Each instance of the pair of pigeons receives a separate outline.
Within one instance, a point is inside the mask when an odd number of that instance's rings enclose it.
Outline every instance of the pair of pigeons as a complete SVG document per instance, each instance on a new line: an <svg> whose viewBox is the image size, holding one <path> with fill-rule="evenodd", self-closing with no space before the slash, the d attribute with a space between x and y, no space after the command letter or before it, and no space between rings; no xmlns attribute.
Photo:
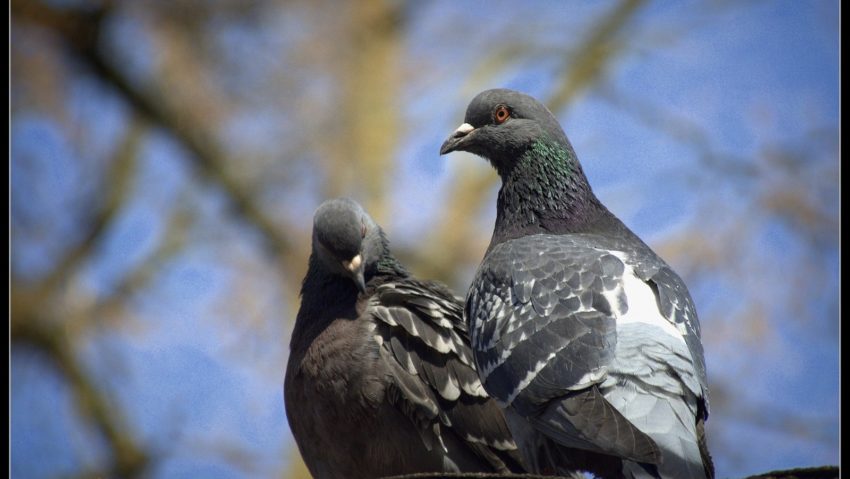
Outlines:
<svg viewBox="0 0 850 479"><path fill-rule="evenodd" d="M593 193L567 137L550 110L530 96L505 89L482 91L468 106L464 123L441 145L440 154L463 150L488 159L501 177L494 234L464 302L440 283L416 279L391 255L385 233L356 202L345 198L326 201L315 212L309 268L303 283L284 386L287 418L305 463L315 478L371 478L423 472L475 472L528 473L583 477L582 471L604 478L712 478L714 473L703 430L708 414L708 389L697 314L687 288L677 274L599 201Z"/></svg>

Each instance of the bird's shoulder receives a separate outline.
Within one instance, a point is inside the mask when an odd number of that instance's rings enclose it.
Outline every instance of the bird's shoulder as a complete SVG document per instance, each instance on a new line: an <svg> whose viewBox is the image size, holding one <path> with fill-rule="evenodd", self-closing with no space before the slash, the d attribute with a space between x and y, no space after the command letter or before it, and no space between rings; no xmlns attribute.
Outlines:
<svg viewBox="0 0 850 479"><path fill-rule="evenodd" d="M612 242L603 236L594 234L536 234L517 238L500 243L489 250L475 276L470 293L479 293L481 297L476 298L479 302L488 303L486 296L499 295L502 301L514 305L531 304L533 309L526 312L544 316L552 314L569 314L585 306L589 308L594 305L582 303L596 299L597 303L594 307L610 314L609 307L600 303L603 298L593 298L593 293L600 294L616 289L627 269L632 267L632 253L619 244ZM559 301L575 295L582 304L562 304L557 312L553 311ZM473 298L467 296L467 308Z"/></svg>
<svg viewBox="0 0 850 479"><path fill-rule="evenodd" d="M660 315L684 335L690 335L699 341L701 333L695 306L689 291L681 277L654 251L636 237L613 237L600 234L583 233L579 234L540 234L526 236L503 242L490 250L481 265L474 281L473 288L484 289L502 285L505 292L511 293L513 302L532 302L536 296L556 293L561 296L577 295L592 299L588 295L610 292L623 286L631 277L649 287ZM608 304L597 297L598 303L605 311L616 311L617 304ZM611 299L610 293L605 299Z"/></svg>

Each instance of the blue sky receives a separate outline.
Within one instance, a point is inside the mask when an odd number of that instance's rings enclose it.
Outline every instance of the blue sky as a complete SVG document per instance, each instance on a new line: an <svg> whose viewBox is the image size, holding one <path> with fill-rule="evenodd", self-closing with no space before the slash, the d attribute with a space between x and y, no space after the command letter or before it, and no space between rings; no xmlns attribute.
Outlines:
<svg viewBox="0 0 850 479"><path fill-rule="evenodd" d="M710 381L723 381L741 404L757 404L777 412L790 411L823 427L818 437L796 437L770 424L739 423L734 411L714 410L709 421L709 441L746 445L738 455L715 455L718 477L737 477L781 468L838 463L837 240L825 255L809 261L810 249L774 217L748 218L764 183L727 178L704 165L695 148L647 124L606 92L647 104L702 129L714 150L748 160L776 145L812 149L809 173L837 166L837 142L815 149L808 133L817 128L838 128L838 3L786 1L723 8L695 2L650 4L631 29L626 52L607 73L605 86L588 89L566 111L556 111L600 199L652 246L699 224L719 225L747 218L741 252L756 252L745 259L763 276L745 278L745 290L733 289L723 274L709 274L690 286L707 331L713 327L737 334L734 314L745 294L764 295L769 322L759 342L735 336L705 346ZM169 259L150 285L130 299L129 325L86 336L82 349L87 364L110 391L143 441L163 456L154 477L268 477L285 467L293 443L283 413L282 382L290 324L278 271L262 255L255 233L231 218L218 188L195 181L184 149L164 132L155 129L143 143L129 203L74 286L81 300L105 297L127 273L147 262L165 236L170 216L181 208L191 211L193 226L177 256ZM535 3L520 12L509 2L462 4L435 2L417 7L404 40L405 70L422 74L403 88L397 102L406 123L391 190L394 217L384 225L394 245L417 247L449 182L468 165L487 170L486 162L466 154L438 157L439 144L461 121L467 103L477 91L496 86L516 88L542 98L554 89L556 58L530 57L481 79L474 65L503 34L554 46L577 44L590 20L606 12L610 3ZM99 158L115 146L127 108L84 75L71 78L65 105L90 139L87 151L75 151L69 133L38 112L13 112L11 153L13 229L42 228L32 241L13 243L13 271L22 278L37 277L74 237L83 206L73 203L80 191L97 187L98 161L80 162L78 157ZM98 461L103 445L76 419L66 387L39 357L17 348L12 355L12 472L14 477L53 477ZM231 80L246 98L264 71L261 63L280 61L263 52L302 36L299 20L282 15L264 19L262 28L282 33L258 38L240 27L223 28L220 41L234 57L223 60L248 66ZM261 109L238 116L224 134L233 146L269 145L298 134L299 120ZM142 26L123 16L110 25L110 35L133 77L143 83L155 63ZM288 209L285 216L307 226L319 201L317 178L303 165L289 173L295 179L274 196ZM771 305L797 287L795 268L807 263L821 276L821 293L802 309L805 318ZM228 295L251 289L256 299L247 311L228 305ZM493 202L476 220L488 237L496 209ZM834 186L820 192L837 205L837 176ZM245 468L234 467L221 457L244 457ZM252 274L233 278L232 263ZM464 37L453 30L464 26L475 33ZM329 88L320 77L309 88ZM819 178L807 173L801 181Z"/></svg>

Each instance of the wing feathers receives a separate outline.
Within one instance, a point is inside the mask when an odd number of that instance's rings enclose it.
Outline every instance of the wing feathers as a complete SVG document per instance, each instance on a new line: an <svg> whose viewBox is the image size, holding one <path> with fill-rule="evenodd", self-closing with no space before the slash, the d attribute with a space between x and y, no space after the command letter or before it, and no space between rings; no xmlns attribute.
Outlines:
<svg viewBox="0 0 850 479"><path fill-rule="evenodd" d="M658 447L650 437L638 429L606 400L595 386L581 391L573 393L548 407L544 413L531 420L538 428L564 446L581 448L613 455L643 463L658 464L661 456Z"/></svg>
<svg viewBox="0 0 850 479"><path fill-rule="evenodd" d="M445 447L444 435L452 432L479 457L500 471L523 471L520 456L501 411L485 392L474 366L459 299L434 284L409 279L380 285L368 304L368 311L376 321L375 333L382 359L388 366L392 381L391 399L415 423L426 447Z"/></svg>
<svg viewBox="0 0 850 479"><path fill-rule="evenodd" d="M628 459L645 464L660 464L660 445L629 420L634 414L626 416L605 399L608 389L621 387L618 381L625 381L647 396L636 398L631 411L647 410L647 416L658 417L653 411L661 400L707 401L707 393L703 357L695 308L681 279L643 244L635 246L594 235L534 235L503 242L491 249L475 276L466 304L470 336L487 391L531 422L534 428L564 446ZM642 334L621 337L629 323L642 330ZM669 417L672 427L683 429L679 423L701 418ZM639 298L632 298L633 284L641 287ZM633 307L632 316L618 323ZM643 317L643 309L656 316Z"/></svg>

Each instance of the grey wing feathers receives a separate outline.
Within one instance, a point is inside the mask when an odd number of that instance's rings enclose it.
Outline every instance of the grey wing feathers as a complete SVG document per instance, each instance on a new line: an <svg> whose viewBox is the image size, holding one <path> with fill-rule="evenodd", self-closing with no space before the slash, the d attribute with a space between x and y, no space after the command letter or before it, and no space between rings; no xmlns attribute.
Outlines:
<svg viewBox="0 0 850 479"><path fill-rule="evenodd" d="M623 268L617 269L615 261L599 261L599 252L564 241L551 242L540 238L566 238L548 235L527 237L498 245L485 259L473 283L467 302L471 337L481 375L489 392L505 404L510 404L521 414L530 414L554 397L562 396L566 390L588 387L600 381L606 373L606 367L612 361L616 336L616 322L613 316L605 313L618 303L616 281Z"/></svg>
<svg viewBox="0 0 850 479"><path fill-rule="evenodd" d="M700 329L695 307L684 282L663 260L642 243L635 245L596 235L535 235L504 243L490 252L479 271L470 290L466 306L471 328L470 334L477 354L486 349L491 351L495 342L503 342L500 354L496 356L500 361L515 344L511 337L524 338L567 315L583 311L597 311L607 317L626 308L626 298L618 288L624 271L623 259L607 252L609 250L621 252L628 256L635 273L649 285L655 293L660 313L681 332L690 353L707 411L708 391L703 349L700 339ZM604 326L597 322L595 331L586 332L585 340L598 344L614 324ZM584 356L588 370L611 361L611 356L595 358ZM482 365L482 371L490 371L486 365Z"/></svg>
<svg viewBox="0 0 850 479"><path fill-rule="evenodd" d="M661 267L645 270L637 269L638 274L645 275L644 279L654 290L658 299L659 311L682 331L684 339L688 347L702 392L702 398L705 408L705 416L707 420L709 399L706 369L704 359L704 351L701 342L701 332L695 306L688 290L679 276L656 256L656 261L661 263Z"/></svg>
<svg viewBox="0 0 850 479"><path fill-rule="evenodd" d="M708 412L708 388L703 346L701 342L701 332L696 309L690 294L684 282L670 266L653 251L635 236L633 240L617 239L596 235L573 235L572 239L591 243L599 248L622 251L627 254L636 275L648 284L655 294L659 310L664 317L680 331L687 345L700 385L705 408L705 418Z"/></svg>
<svg viewBox="0 0 850 479"><path fill-rule="evenodd" d="M677 384L659 386L668 391L686 387L696 396L707 396L704 366L695 311L684 284L651 250L613 243L609 249L597 235L534 235L502 243L491 250L479 269L467 299L467 311L473 347L485 387L492 395L524 416L534 418L536 428L564 445L612 454L646 463L658 463L659 452L655 442L614 409L600 393L589 394L605 380L614 365L618 330L617 320L629 309L622 278L627 270L652 288L662 316L680 331L687 347L682 358L665 349L660 360L674 376L667 379ZM579 390L589 395L578 399Z"/></svg>
<svg viewBox="0 0 850 479"><path fill-rule="evenodd" d="M444 434L453 433L479 456L500 471L522 471L519 453L497 404L490 399L481 384L476 371L462 314L461 302L442 286L435 283L407 279L380 285L368 304L370 314L376 319L375 338L380 343L379 354L389 366L392 377L392 399L418 427L427 447L445 447L443 440Z"/></svg>
<svg viewBox="0 0 850 479"><path fill-rule="evenodd" d="M596 386L584 390L567 394L564 398L552 403L542 414L533 418L532 422L536 428L557 439L561 445L602 453L615 454L619 457L633 460L637 462L659 464L661 454L657 445L648 435L636 428L615 408L604 398Z"/></svg>

